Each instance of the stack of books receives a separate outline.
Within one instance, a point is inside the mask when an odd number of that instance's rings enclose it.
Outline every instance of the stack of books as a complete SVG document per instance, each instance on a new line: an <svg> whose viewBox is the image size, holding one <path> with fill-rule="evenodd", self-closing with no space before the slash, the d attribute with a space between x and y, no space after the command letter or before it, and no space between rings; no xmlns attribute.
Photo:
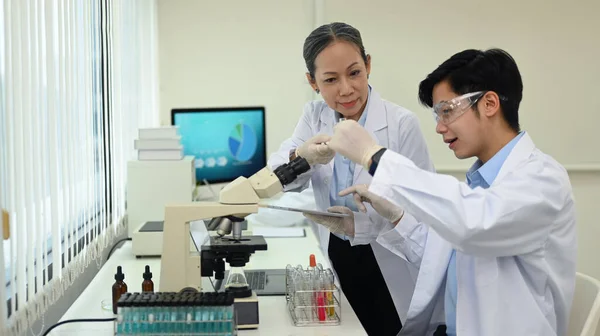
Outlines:
<svg viewBox="0 0 600 336"><path fill-rule="evenodd" d="M184 158L183 148L181 141L181 136L179 136L177 126L164 126L166 127L146 128L139 129L138 136L134 143L134 147L138 152L138 160L144 161L151 160L180 160Z"/></svg>

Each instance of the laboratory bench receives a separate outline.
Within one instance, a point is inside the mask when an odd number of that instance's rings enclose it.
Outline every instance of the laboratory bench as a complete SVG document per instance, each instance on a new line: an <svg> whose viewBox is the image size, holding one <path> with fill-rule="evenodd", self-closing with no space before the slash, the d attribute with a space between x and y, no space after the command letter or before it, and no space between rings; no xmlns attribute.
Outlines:
<svg viewBox="0 0 600 336"><path fill-rule="evenodd" d="M113 312L102 308L102 301L111 302L114 277L118 266L122 267L129 292L141 292L142 275L147 264L153 274L154 289L160 291L160 274L161 262L160 258L136 258L132 251L131 241L128 241L113 253L88 286L62 317L61 321L72 319L97 318L114 318ZM367 335L342 292L341 297L341 324L322 326L295 326L287 308L285 296L259 296L259 329L239 330L237 335L246 336L266 335L273 336L302 336ZM314 254L317 261L326 268L330 266L319 247L318 242L310 226L305 226L306 233L305 237L281 238L265 238L268 245L268 251L258 251L252 255L245 269L280 269L289 264L308 266L310 254ZM70 335L103 336L114 335L114 322L86 322L82 323L69 323L59 326L49 333L49 336L65 336ZM212 286L208 278L202 277L202 292L212 291ZM252 230L253 225L251 221L247 229Z"/></svg>

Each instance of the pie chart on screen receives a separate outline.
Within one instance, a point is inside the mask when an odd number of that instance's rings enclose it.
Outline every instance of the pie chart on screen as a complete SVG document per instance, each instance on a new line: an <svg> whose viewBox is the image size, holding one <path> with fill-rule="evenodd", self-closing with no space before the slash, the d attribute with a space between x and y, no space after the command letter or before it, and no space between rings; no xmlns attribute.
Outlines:
<svg viewBox="0 0 600 336"><path fill-rule="evenodd" d="M256 135L253 129L248 125L241 123L235 126L231 132L228 139L230 152L233 157L234 158L239 161L247 161L253 157L256 151L257 147L257 140Z"/></svg>

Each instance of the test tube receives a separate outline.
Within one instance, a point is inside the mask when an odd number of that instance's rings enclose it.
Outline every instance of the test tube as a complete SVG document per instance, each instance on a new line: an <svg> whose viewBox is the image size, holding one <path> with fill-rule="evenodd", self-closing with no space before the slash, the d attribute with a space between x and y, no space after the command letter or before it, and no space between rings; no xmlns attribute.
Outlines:
<svg viewBox="0 0 600 336"><path fill-rule="evenodd" d="M289 263L286 267L286 295L286 299L289 299L290 294L292 294L291 288L292 278L294 270L295 269Z"/></svg>
<svg viewBox="0 0 600 336"><path fill-rule="evenodd" d="M334 304L335 306L334 297L334 278L333 273L330 268L325 273L326 286L327 292L326 299L327 297L327 305L330 306L327 310L329 316L333 318L334 316L335 318L335 309Z"/></svg>
<svg viewBox="0 0 600 336"><path fill-rule="evenodd" d="M304 274L303 284L304 283L305 303L307 311L309 321L315 321L317 317L316 312L316 304L317 302L316 297L316 293L314 285L314 273L306 271Z"/></svg>
<svg viewBox="0 0 600 336"><path fill-rule="evenodd" d="M325 321L326 319L326 311L324 307L325 305L325 300L324 283L323 274L320 273L316 279L317 295L318 317L319 321Z"/></svg>

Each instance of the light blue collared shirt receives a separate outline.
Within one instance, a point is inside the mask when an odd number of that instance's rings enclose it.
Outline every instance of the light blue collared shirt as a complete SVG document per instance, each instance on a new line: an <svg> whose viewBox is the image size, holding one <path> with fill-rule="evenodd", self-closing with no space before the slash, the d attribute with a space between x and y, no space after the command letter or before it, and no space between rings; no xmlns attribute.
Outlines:
<svg viewBox="0 0 600 336"><path fill-rule="evenodd" d="M344 197L337 196L339 192L353 185L353 179L355 168L355 163L339 154L335 154L332 181L330 188L330 200L331 206L345 206L356 212L358 209L355 205L352 194ZM370 102L371 88L369 85L369 91L367 100L367 104L361 116L358 121L359 124L364 127ZM348 240L347 236L339 234L334 234L343 240ZM336 123L339 118L339 113L335 112Z"/></svg>
<svg viewBox="0 0 600 336"><path fill-rule="evenodd" d="M514 147L525 132L521 132L507 144L487 162L483 166L481 161L477 160L469 170L466 175L468 185L473 189L480 187L486 189L492 185L505 161ZM447 276L445 298L445 306L446 322L447 328L446 332L448 336L456 336L456 313L457 291L456 266L456 251L453 249L447 271Z"/></svg>

